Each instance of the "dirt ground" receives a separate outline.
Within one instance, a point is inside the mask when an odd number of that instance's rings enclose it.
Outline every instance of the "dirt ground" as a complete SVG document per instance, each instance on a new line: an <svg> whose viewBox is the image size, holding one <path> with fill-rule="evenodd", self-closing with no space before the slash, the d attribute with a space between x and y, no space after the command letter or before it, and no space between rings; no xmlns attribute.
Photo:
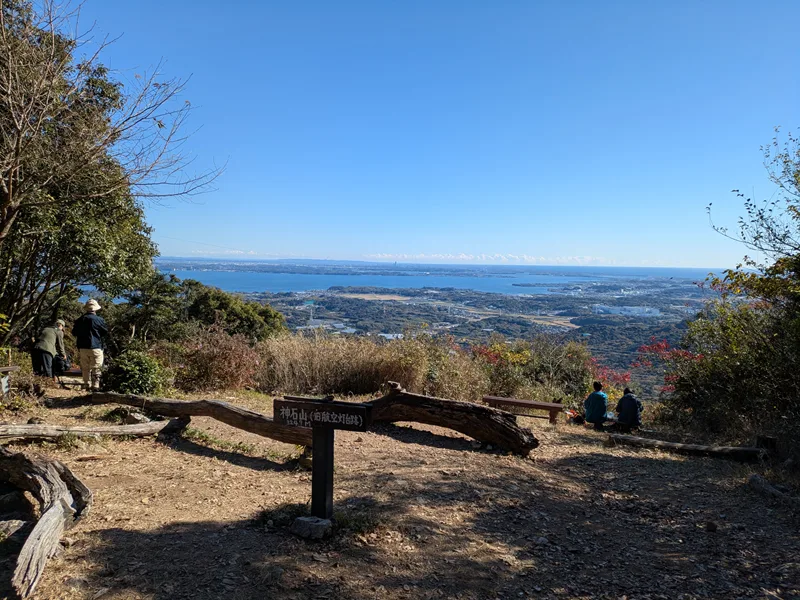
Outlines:
<svg viewBox="0 0 800 600"><path fill-rule="evenodd" d="M655 451L603 446L604 434L569 425L550 426L543 420L520 418L542 442L527 460L480 447L458 433L427 426L387 426L370 433L337 432L335 487L338 527L333 538L318 543L301 540L288 531L293 516L310 498L310 474L298 465L296 448L236 430L207 418L196 418L188 436L161 441L155 438L80 442L77 447L14 445L12 449L41 452L64 461L95 493L92 512L66 535L64 552L50 562L35 599L370 599L433 598L493 599L530 598L580 599L800 598L800 529L788 512L750 491L744 483L752 468L717 459L681 457ZM4 417L6 422L20 423L35 415L52 424L95 424L112 407L87 405L83 398L60 395L24 414ZM222 398L271 414L269 398L246 395Z"/></svg>

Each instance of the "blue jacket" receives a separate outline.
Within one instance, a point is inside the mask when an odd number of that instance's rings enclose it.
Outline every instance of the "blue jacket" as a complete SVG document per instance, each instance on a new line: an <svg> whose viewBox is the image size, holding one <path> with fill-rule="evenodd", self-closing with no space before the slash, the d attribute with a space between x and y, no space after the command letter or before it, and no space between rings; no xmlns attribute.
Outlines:
<svg viewBox="0 0 800 600"><path fill-rule="evenodd" d="M618 414L618 422L625 425L634 426L641 426L641 414L643 407L641 401L633 394L625 394L619 401L616 410Z"/></svg>
<svg viewBox="0 0 800 600"><path fill-rule="evenodd" d="M603 423L606 419L607 405L608 407L607 395L601 391L591 393L584 402L585 416L586 421L590 423Z"/></svg>
<svg viewBox="0 0 800 600"><path fill-rule="evenodd" d="M105 321L94 313L86 313L76 320L71 332L76 338L76 344L78 349L102 349L102 338L108 334L107 327Z"/></svg>

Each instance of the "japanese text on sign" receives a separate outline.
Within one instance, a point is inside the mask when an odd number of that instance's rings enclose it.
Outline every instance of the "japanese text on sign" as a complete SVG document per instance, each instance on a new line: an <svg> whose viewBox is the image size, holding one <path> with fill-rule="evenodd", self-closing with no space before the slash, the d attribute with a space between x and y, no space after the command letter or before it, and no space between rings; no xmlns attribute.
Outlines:
<svg viewBox="0 0 800 600"><path fill-rule="evenodd" d="M275 420L285 425L297 427L314 428L344 429L358 431L366 431L370 423L371 406L365 404L329 401L282 399L275 399L274 404L274 416Z"/></svg>
<svg viewBox="0 0 800 600"><path fill-rule="evenodd" d="M360 415L339 413L323 409L319 409L311 410L286 407L282 407L279 412L281 422L287 425L303 427L311 427L323 424L330 424L334 425L338 424L357 427L360 428L364 426L364 418Z"/></svg>

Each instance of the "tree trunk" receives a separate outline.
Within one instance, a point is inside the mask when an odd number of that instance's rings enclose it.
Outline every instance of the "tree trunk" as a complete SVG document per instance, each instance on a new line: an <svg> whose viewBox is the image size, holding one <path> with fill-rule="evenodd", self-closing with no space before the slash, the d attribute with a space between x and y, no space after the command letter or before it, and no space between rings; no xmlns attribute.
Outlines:
<svg viewBox="0 0 800 600"><path fill-rule="evenodd" d="M104 435L117 436L131 436L144 437L163 432L175 431L185 428L189 420L174 419L169 421L155 421L141 424L123 425L114 425L95 427L71 427L39 424L31 425L0 425L0 440L16 438L33 439L48 439L57 438L64 435L73 435L79 437L95 437Z"/></svg>
<svg viewBox="0 0 800 600"><path fill-rule="evenodd" d="M287 426L277 423L263 414L220 401L213 400L183 401L171 399L153 398L104 392L97 392L91 395L91 401L96 404L115 403L146 409L160 415L175 417L184 416L207 416L237 428L285 443L310 447L312 443L311 429Z"/></svg>
<svg viewBox="0 0 800 600"><path fill-rule="evenodd" d="M527 456L531 450L538 446L539 442L530 430L519 427L513 414L483 405L433 397L406 392L400 385L394 382L389 382L391 389L387 395L370 403L372 407L372 420L388 422L406 421L423 423L453 429L483 442L489 443L523 456Z"/></svg>
<svg viewBox="0 0 800 600"><path fill-rule="evenodd" d="M764 449L749 447L713 446L677 443L619 434L610 434L609 438L617 443L631 446L660 449L684 454L708 456L731 459L745 462L750 461L756 461L766 457L767 453Z"/></svg>
<svg viewBox="0 0 800 600"><path fill-rule="evenodd" d="M12 453L0 447L0 480L6 481L23 490L30 492L40 505L40 517L21 549L12 581L12 585L21 598L26 598L32 594L42 575L47 561L58 549L61 534L89 511L93 500L91 491L61 462L44 458Z"/></svg>
<svg viewBox="0 0 800 600"><path fill-rule="evenodd" d="M770 497L784 503L795 510L800 510L800 499L794 497L778 489L771 484L763 477L757 474L752 474L748 480L748 485L760 494Z"/></svg>

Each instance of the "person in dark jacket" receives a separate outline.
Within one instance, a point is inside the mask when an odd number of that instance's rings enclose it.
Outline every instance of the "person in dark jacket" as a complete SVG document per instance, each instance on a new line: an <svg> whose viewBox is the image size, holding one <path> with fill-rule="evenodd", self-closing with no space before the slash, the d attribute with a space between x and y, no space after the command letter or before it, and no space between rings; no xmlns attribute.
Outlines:
<svg viewBox="0 0 800 600"><path fill-rule="evenodd" d="M635 395L630 388L624 388L624 394L617 404L616 411L618 414L617 422L619 430L625 433L629 432L633 428L638 428L641 424L641 415L643 408L641 401Z"/></svg>
<svg viewBox="0 0 800 600"><path fill-rule="evenodd" d="M585 415L586 422L593 423L596 430L602 430L606 417L608 406L608 399L606 394L601 391L603 386L600 382L596 381L593 384L594 391L587 397L584 403Z"/></svg>
<svg viewBox="0 0 800 600"><path fill-rule="evenodd" d="M103 338L109 335L105 321L95 313L102 308L96 300L90 299L85 305L86 313L76 320L71 332L75 337L79 355L81 370L85 388L96 390L100 389L100 374L104 359L103 350Z"/></svg>
<svg viewBox="0 0 800 600"><path fill-rule="evenodd" d="M35 342L32 352L32 363L34 374L54 378L53 371L53 360L54 356L66 357L63 337L64 321L59 319L54 324L44 328L40 333Z"/></svg>

